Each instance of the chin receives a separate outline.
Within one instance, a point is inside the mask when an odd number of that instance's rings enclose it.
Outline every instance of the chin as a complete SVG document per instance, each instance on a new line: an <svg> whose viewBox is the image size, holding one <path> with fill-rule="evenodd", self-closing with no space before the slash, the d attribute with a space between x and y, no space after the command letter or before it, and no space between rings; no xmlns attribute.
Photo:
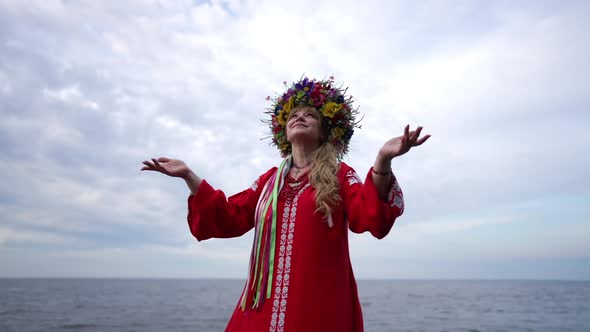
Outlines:
<svg viewBox="0 0 590 332"><path fill-rule="evenodd" d="M289 136L288 140L293 144L301 143L306 144L310 142L314 142L319 141L319 137L317 137L314 135L305 134L302 134L298 135L293 135Z"/></svg>

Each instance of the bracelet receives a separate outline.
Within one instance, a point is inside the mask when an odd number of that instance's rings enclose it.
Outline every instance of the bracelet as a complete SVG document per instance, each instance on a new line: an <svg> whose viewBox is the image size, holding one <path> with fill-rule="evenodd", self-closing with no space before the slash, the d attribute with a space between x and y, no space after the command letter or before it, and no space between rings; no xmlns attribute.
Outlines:
<svg viewBox="0 0 590 332"><path fill-rule="evenodd" d="M376 169L372 168L372 172L377 175L385 176L388 175L393 175L393 173L391 169L390 169L386 172L379 172L374 170Z"/></svg>

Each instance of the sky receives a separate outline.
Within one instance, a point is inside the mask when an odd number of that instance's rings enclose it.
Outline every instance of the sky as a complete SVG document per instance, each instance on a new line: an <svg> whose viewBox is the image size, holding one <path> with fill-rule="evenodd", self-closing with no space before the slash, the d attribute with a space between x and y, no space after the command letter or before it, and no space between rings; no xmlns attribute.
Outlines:
<svg viewBox="0 0 590 332"><path fill-rule="evenodd" d="M305 75L322 79L333 75L353 95L364 118L344 160L364 178L384 141L402 134L406 123L432 136L425 144L393 160L393 169L404 193L406 209L387 237L379 241L368 234L350 234L351 259L357 279L543 279L590 280L590 185L588 148L590 144L590 43L586 42L590 25L590 3L583 1L273 1L190 1L144 0L116 1L0 0L0 277L227 278L245 278L253 232L236 239L195 241L186 224L188 189L183 180L140 170L142 160L164 156L183 160L199 175L230 196L247 188L261 174L280 162L280 154L270 143L263 113L270 103L265 99L282 91L282 81L294 81Z"/></svg>

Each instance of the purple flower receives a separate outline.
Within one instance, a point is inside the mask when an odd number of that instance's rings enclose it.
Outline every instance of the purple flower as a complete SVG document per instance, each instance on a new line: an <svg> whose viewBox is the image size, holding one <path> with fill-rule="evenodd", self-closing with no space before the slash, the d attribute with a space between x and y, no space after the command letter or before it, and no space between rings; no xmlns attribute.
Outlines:
<svg viewBox="0 0 590 332"><path fill-rule="evenodd" d="M298 90L302 90L306 87L310 88L313 87L314 83L313 79L311 82L306 76L305 78L301 80L295 84L295 89Z"/></svg>

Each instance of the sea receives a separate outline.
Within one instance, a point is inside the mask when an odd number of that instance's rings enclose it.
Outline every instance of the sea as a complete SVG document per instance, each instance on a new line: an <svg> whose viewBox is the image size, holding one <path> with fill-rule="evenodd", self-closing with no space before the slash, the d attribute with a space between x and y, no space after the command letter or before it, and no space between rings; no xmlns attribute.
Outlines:
<svg viewBox="0 0 590 332"><path fill-rule="evenodd" d="M244 280L166 279L0 279L0 332L144 331L155 332L204 332L223 331L242 290ZM466 332L503 331L590 332L590 281L428 280L359 280L358 284L366 332L373 332L423 332L462 331Z"/></svg>

